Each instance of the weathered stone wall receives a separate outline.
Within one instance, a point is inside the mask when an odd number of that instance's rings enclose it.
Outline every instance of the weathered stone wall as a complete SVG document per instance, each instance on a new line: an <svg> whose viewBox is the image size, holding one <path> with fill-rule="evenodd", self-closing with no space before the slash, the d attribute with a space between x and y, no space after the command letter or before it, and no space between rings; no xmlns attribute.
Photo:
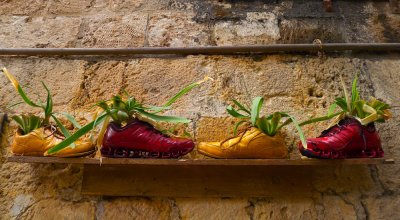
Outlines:
<svg viewBox="0 0 400 220"><path fill-rule="evenodd" d="M397 107L400 99L400 56L396 54L346 54L315 55L223 56L97 57L40 58L36 57L0 57L0 66L6 66L30 92L44 94L40 82L44 81L53 92L56 110L73 112L80 121L90 120L90 107L96 101L107 98L123 89L140 99L152 104L160 104L188 83L210 76L216 81L206 83L183 98L176 104L177 108L166 113L184 115L194 120L188 127L197 141L218 140L230 136L233 121L226 116L225 109L232 98L247 100L247 92L252 96L265 96L267 112L281 110L290 112L301 120L326 113L326 108L341 91L338 78L341 73L349 84L356 72L360 72L360 84L364 97L372 95ZM395 42L400 40L400 15L390 13L389 3L385 1L334 1L334 13L323 13L321 1L255 1L235 0L228 1L162 0L84 0L32 0L26 1L10 0L0 2L0 47L106 47L228 45L285 43L310 43L317 38L325 42ZM9 154L8 143L11 139L15 125L11 124L6 130L1 142L0 167L0 219L399 219L400 195L400 165L319 167L309 167L311 177L306 175L298 181L310 181L311 189L297 188L295 181L290 192L279 191L269 198L120 198L81 196L80 191L82 176L82 167L78 165L44 165L5 163L5 158ZM378 125L387 157L400 161L399 141L399 108L393 108L394 118L387 123ZM4 76L0 76L0 111L6 111L6 106L20 99ZM297 138L293 128L288 127L285 132L292 158L299 158L299 153L294 146ZM327 124L326 123L305 127L307 136L317 135ZM32 112L31 108L20 106L15 112ZM189 157L199 157L194 153Z"/></svg>

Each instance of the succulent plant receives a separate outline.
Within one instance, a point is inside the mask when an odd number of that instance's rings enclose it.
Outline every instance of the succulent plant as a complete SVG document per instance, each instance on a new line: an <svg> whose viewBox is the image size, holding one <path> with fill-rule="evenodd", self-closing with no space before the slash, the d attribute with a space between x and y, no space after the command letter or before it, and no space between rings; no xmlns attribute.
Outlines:
<svg viewBox="0 0 400 220"><path fill-rule="evenodd" d="M20 115L22 116L15 115L11 117L14 121L18 124L22 134L26 134L38 128L52 125L51 124L50 119L53 119L56 125L58 126L65 137L69 137L71 134L60 121L57 117L57 113L53 111L53 100L52 95L50 91L43 81L42 84L45 89L47 93L46 102L44 103L39 100L34 102L30 99L17 80L6 68L2 68L1 70L10 81L15 89L21 97L23 101L11 106L15 106L24 103L34 108L38 108L42 109L44 113L42 117L30 114L28 115ZM75 125L79 125L72 116L67 113L61 113L64 115Z"/></svg>
<svg viewBox="0 0 400 220"><path fill-rule="evenodd" d="M110 120L112 120L116 123L122 125L126 124L135 119L157 122L186 123L190 122L190 120L182 117L160 115L161 112L169 109L174 102L197 86L211 78L206 77L204 80L190 84L180 91L163 105L158 107L145 104L140 102L136 99L125 92L124 91L124 96L116 95L110 100L106 101L101 101L96 104L102 111L95 117L96 119L82 127L69 137L48 151L49 154L53 154L66 147L82 136L86 134L102 123L104 124L100 130L98 144L102 138L102 137Z"/></svg>
<svg viewBox="0 0 400 220"><path fill-rule="evenodd" d="M247 107L235 99L233 102L235 107L228 106L226 110L233 117L241 119L235 126L234 131L235 136L238 128L241 124L246 123L259 129L264 133L269 136L273 136L277 134L281 128L291 123L294 124L299 134L301 140L303 144L306 144L304 135L296 119L292 116L287 113L283 112L275 112L269 115L261 116L260 112L263 106L264 98L260 97L255 97L252 101L251 109Z"/></svg>

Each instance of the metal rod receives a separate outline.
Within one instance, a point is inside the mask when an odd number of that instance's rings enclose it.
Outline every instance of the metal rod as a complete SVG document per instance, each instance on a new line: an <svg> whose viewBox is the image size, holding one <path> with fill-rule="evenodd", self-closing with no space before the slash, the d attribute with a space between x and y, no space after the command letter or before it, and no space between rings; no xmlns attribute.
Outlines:
<svg viewBox="0 0 400 220"><path fill-rule="evenodd" d="M215 46L193 47L147 47L125 48L0 48L0 56L50 56L89 55L94 55L98 56L111 55L126 55L149 54L177 54L181 55L198 54L211 54L215 55L222 54L265 54L285 52L286 53L313 52L331 52L348 51L371 52L400 52L400 43L330 43L328 44L279 44L251 46Z"/></svg>

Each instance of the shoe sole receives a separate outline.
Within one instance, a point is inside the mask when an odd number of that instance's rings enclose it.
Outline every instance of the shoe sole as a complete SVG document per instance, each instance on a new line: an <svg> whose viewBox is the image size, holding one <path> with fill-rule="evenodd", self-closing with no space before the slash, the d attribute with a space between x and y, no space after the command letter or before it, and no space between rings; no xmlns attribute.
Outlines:
<svg viewBox="0 0 400 220"><path fill-rule="evenodd" d="M135 150L124 148L119 147L116 147L112 148L101 148L101 155L105 157L120 158L154 158L161 159L178 158L187 154L192 151L192 149L180 150L168 152L152 152L141 150Z"/></svg>
<svg viewBox="0 0 400 220"><path fill-rule="evenodd" d="M326 152L322 151L316 152L312 150L308 149L301 148L300 151L302 155L310 158L325 159L336 159L357 158L381 158L385 155L384 154L383 150L373 151L355 151L351 152L341 151L336 151Z"/></svg>

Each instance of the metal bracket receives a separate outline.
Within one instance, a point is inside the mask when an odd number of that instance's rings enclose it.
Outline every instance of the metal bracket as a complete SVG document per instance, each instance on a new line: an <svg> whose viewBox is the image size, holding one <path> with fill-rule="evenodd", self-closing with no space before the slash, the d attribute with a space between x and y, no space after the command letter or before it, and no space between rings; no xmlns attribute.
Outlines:
<svg viewBox="0 0 400 220"><path fill-rule="evenodd" d="M323 5L326 13L327 12L331 12L333 11L332 8L332 0L323 0Z"/></svg>
<svg viewBox="0 0 400 220"><path fill-rule="evenodd" d="M391 10L392 13L400 13L400 0L389 0L389 6Z"/></svg>

